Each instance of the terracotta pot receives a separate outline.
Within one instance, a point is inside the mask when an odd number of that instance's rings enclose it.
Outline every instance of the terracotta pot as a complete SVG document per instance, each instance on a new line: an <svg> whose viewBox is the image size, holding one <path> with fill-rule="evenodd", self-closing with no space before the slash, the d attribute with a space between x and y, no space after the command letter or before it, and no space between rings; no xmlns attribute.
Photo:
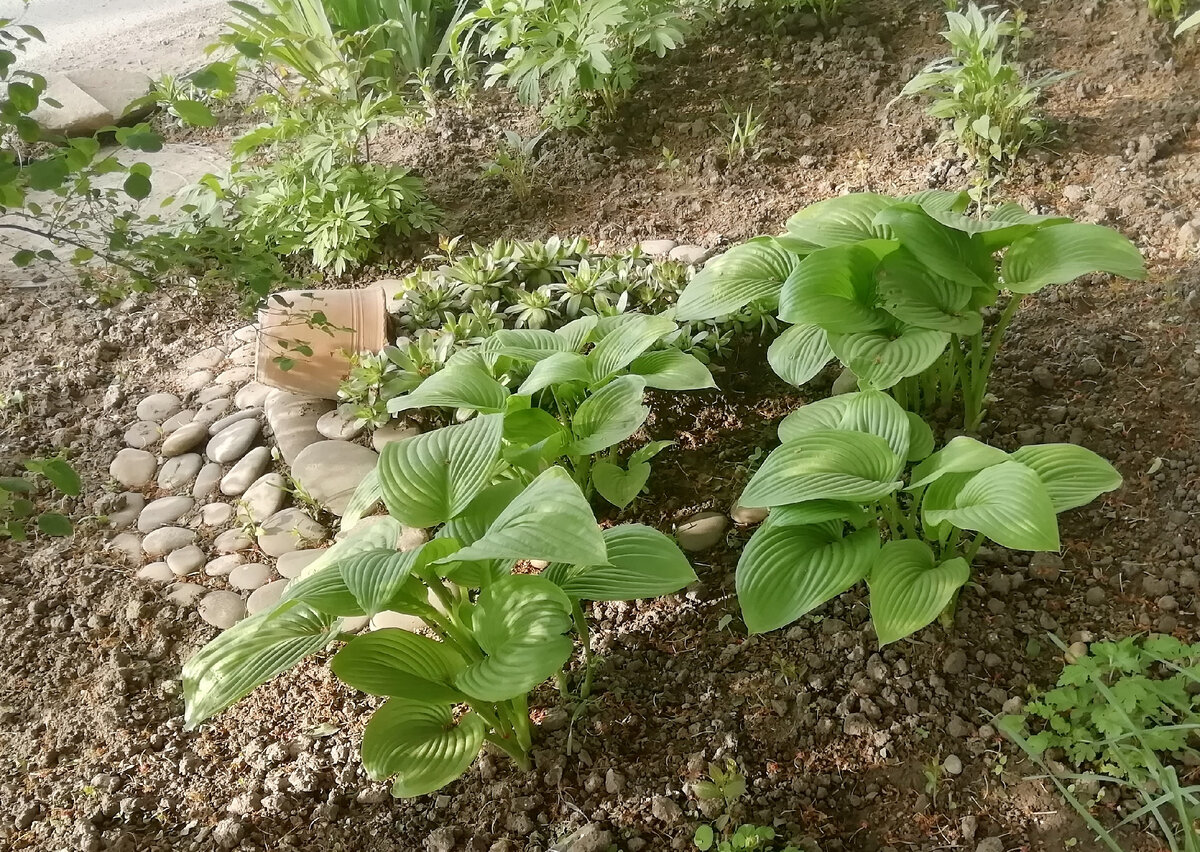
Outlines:
<svg viewBox="0 0 1200 852"><path fill-rule="evenodd" d="M387 319L382 288L372 287L348 290L287 291L270 296L264 308L260 310L256 365L257 380L266 385L320 398L337 399L337 389L350 370L349 353L377 352L387 344ZM313 353L307 356L295 348L309 346ZM324 315L324 323L313 322L319 313ZM291 363L280 363L280 358L286 358Z"/></svg>

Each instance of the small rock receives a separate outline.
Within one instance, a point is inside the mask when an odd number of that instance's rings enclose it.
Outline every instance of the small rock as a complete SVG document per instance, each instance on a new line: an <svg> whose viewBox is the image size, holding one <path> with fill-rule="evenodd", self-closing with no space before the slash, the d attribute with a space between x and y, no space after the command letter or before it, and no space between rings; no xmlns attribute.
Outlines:
<svg viewBox="0 0 1200 852"><path fill-rule="evenodd" d="M694 552L705 550L717 544L722 539L730 520L723 514L715 511L705 511L694 515L679 525L676 530L676 539L682 549Z"/></svg>
<svg viewBox="0 0 1200 852"><path fill-rule="evenodd" d="M246 490L238 507L238 516L243 522L248 520L256 524L261 523L281 509L286 497L286 482L280 473L268 473L257 480Z"/></svg>
<svg viewBox="0 0 1200 852"><path fill-rule="evenodd" d="M422 630L425 626L424 622L416 616L386 610L376 614L369 620L369 625L372 630L389 629L397 629L415 632Z"/></svg>
<svg viewBox="0 0 1200 852"><path fill-rule="evenodd" d="M217 346L211 346L191 356L183 361L181 365L182 369L188 372L192 372L200 370L212 370L221 364L225 357L225 351Z"/></svg>
<svg viewBox="0 0 1200 852"><path fill-rule="evenodd" d="M223 494L230 496L242 495L251 485L263 475L270 463L271 457L270 450L266 447L256 447L239 460L221 480L220 489Z"/></svg>
<svg viewBox="0 0 1200 852"><path fill-rule="evenodd" d="M664 796L655 796L651 802L651 813L654 818L659 820L668 825L674 825L682 816L682 810L680 806L671 799Z"/></svg>
<svg viewBox="0 0 1200 852"><path fill-rule="evenodd" d="M327 535L325 528L300 509L292 507L277 512L265 521L258 536L258 546L268 555L278 557L290 551L302 549L309 543L322 541Z"/></svg>
<svg viewBox="0 0 1200 852"><path fill-rule="evenodd" d="M1086 200L1089 194L1087 188L1080 185L1072 184L1065 186L1062 193L1065 200L1072 203L1078 203Z"/></svg>
<svg viewBox="0 0 1200 852"><path fill-rule="evenodd" d="M115 529L124 529L133 525L136 521L146 503L145 499L141 494L134 492L121 492L113 497L106 511L108 525Z"/></svg>
<svg viewBox="0 0 1200 852"><path fill-rule="evenodd" d="M426 837L424 845L427 852L451 852L454 850L456 843L455 833L453 828L448 826L443 826L434 830Z"/></svg>
<svg viewBox="0 0 1200 852"><path fill-rule="evenodd" d="M216 400L229 397L232 392L232 387L225 385L212 385L203 389L196 394L195 402L202 406Z"/></svg>
<svg viewBox="0 0 1200 852"><path fill-rule="evenodd" d="M171 496L158 499L151 502L143 509L138 519L138 528L140 532L149 533L162 527L172 524L185 514L191 511L195 504L194 498L183 496Z"/></svg>
<svg viewBox="0 0 1200 852"><path fill-rule="evenodd" d="M1005 848L1003 842L1000 838L992 837L994 838L987 838L979 842L975 848L975 852L1005 852Z"/></svg>
<svg viewBox="0 0 1200 852"><path fill-rule="evenodd" d="M157 482L160 488L167 491L182 491L187 489L192 483L203 466L203 458L194 452L167 459L160 470Z"/></svg>
<svg viewBox="0 0 1200 852"><path fill-rule="evenodd" d="M168 553L166 563L172 572L178 576L187 576L199 570L205 564L206 556L203 550L194 544Z"/></svg>
<svg viewBox="0 0 1200 852"><path fill-rule="evenodd" d="M252 591L265 585L270 577L270 567L262 563L245 563L234 568L227 576L227 581L232 588L247 591Z"/></svg>
<svg viewBox="0 0 1200 852"><path fill-rule="evenodd" d="M949 775L956 776L962 773L963 767L962 760L956 755L952 754L947 756L943 762L942 767Z"/></svg>
<svg viewBox="0 0 1200 852"><path fill-rule="evenodd" d="M209 576L226 576L239 566L243 564L244 560L240 553L231 553L216 558L208 562L205 567L205 574Z"/></svg>
<svg viewBox="0 0 1200 852"><path fill-rule="evenodd" d="M181 527L165 526L156 529L145 536L141 543L143 552L150 556L164 556L172 551L186 547L194 543L196 536L195 531Z"/></svg>
<svg viewBox="0 0 1200 852"><path fill-rule="evenodd" d="M347 441L352 441L364 432L366 423L356 418L346 417L339 410L335 409L322 415L317 421L316 428L319 433L330 440Z"/></svg>
<svg viewBox="0 0 1200 852"><path fill-rule="evenodd" d="M139 570L136 574L137 579L161 585L176 581L177 577L170 569L166 562L162 561L158 561L149 564Z"/></svg>
<svg viewBox="0 0 1200 852"><path fill-rule="evenodd" d="M123 448L116 455L110 465L109 472L114 479L127 488L139 488L147 484L153 477L157 467L157 463L154 455L144 450L131 448Z"/></svg>
<svg viewBox="0 0 1200 852"><path fill-rule="evenodd" d="M254 367L239 366L227 369L216 376L214 383L241 386L255 378L255 371Z"/></svg>
<svg viewBox="0 0 1200 852"><path fill-rule="evenodd" d="M208 370L200 370L190 374L181 381L180 386L185 393L189 395L194 394L204 389L212 383L214 378L213 372Z"/></svg>
<svg viewBox="0 0 1200 852"><path fill-rule="evenodd" d="M730 512L730 516L734 523L741 525L759 524L768 516L769 509L764 507L756 508L746 508L735 502Z"/></svg>
<svg viewBox="0 0 1200 852"><path fill-rule="evenodd" d="M239 409L260 408L265 404L267 397L273 392L272 388L256 381L252 381L241 388L234 396L234 406Z"/></svg>
<svg viewBox="0 0 1200 852"><path fill-rule="evenodd" d="M707 250L699 246L693 245L680 245L670 250L668 255L670 259L678 262L694 266L702 263L708 254Z"/></svg>
<svg viewBox="0 0 1200 852"><path fill-rule="evenodd" d="M124 434L125 443L130 447L138 449L143 449L156 445L162 436L159 426L153 422L139 421L128 428Z"/></svg>
<svg viewBox="0 0 1200 852"><path fill-rule="evenodd" d="M105 549L121 554L125 562L136 564L141 564L143 552L141 536L134 533L120 533L107 542Z"/></svg>
<svg viewBox="0 0 1200 852"><path fill-rule="evenodd" d="M201 468L192 489L192 497L197 500L204 500L214 494L222 477L223 469L221 465L215 462L210 462Z"/></svg>
<svg viewBox="0 0 1200 852"><path fill-rule="evenodd" d="M247 602L247 613L253 615L271 608L276 605L282 596L288 584L288 579L279 579L266 584L255 590L250 596Z"/></svg>
<svg viewBox="0 0 1200 852"><path fill-rule="evenodd" d="M1092 586L1086 591L1085 598L1086 603L1093 606L1102 605L1106 598L1105 590L1099 586Z"/></svg>
<svg viewBox="0 0 1200 852"><path fill-rule="evenodd" d="M667 256L671 250L675 248L677 244L674 240L665 239L661 240L648 240L642 241L639 245L640 250L645 254L651 256Z"/></svg>
<svg viewBox="0 0 1200 852"><path fill-rule="evenodd" d="M182 410L182 402L176 395L168 393L157 393L147 397L140 402L135 410L139 419L160 424Z"/></svg>
<svg viewBox="0 0 1200 852"><path fill-rule="evenodd" d="M186 409L181 411L164 421L162 425L162 430L163 434L167 435L171 434L194 419L196 412L190 409Z"/></svg>
<svg viewBox="0 0 1200 852"><path fill-rule="evenodd" d="M276 567L277 572L284 578L293 579L300 576L304 569L319 557L326 552L327 548L317 548L313 549L294 551L286 553L279 557Z"/></svg>
<svg viewBox="0 0 1200 852"><path fill-rule="evenodd" d="M258 326L253 324L248 324L233 331L229 338L233 341L242 344L256 342L258 338Z"/></svg>
<svg viewBox="0 0 1200 852"><path fill-rule="evenodd" d="M193 418L194 421L209 424L210 426L226 414L232 406L232 402L227 398L219 398L206 403L198 410Z"/></svg>
<svg viewBox="0 0 1200 852"><path fill-rule="evenodd" d="M285 462L291 466L300 452L310 445L323 439L316 429L316 423L323 414L333 408L333 404L327 400L296 394L281 390L272 390L263 406L269 424L274 434L275 441Z"/></svg>
<svg viewBox="0 0 1200 852"><path fill-rule="evenodd" d="M609 830L601 828L598 824L593 822L582 827L571 835L561 848L570 852L608 852L613 842L613 836Z"/></svg>
<svg viewBox="0 0 1200 852"><path fill-rule="evenodd" d="M207 446L206 453L211 460L222 463L231 463L245 455L259 436L260 424L257 419L247 419L236 423L212 437Z"/></svg>
<svg viewBox="0 0 1200 852"><path fill-rule="evenodd" d="M245 833L245 828L234 818L224 818L213 828L212 837L214 842L222 849L233 849L240 843Z"/></svg>
<svg viewBox="0 0 1200 852"><path fill-rule="evenodd" d="M1064 655L1065 661L1069 664L1075 663L1087 656L1088 652L1088 646L1086 642L1079 641L1071 644Z"/></svg>
<svg viewBox="0 0 1200 852"><path fill-rule="evenodd" d="M228 629L242 619L245 615L245 604L241 597L234 592L221 590L208 593L200 602L198 609L200 617L207 623L219 629Z"/></svg>
<svg viewBox="0 0 1200 852"><path fill-rule="evenodd" d="M1088 356L1080 361L1080 368L1085 376L1092 377L1099 377L1103 372L1103 367L1099 360L1094 356Z"/></svg>
<svg viewBox="0 0 1200 852"><path fill-rule="evenodd" d="M942 666L943 673L950 675L956 675L961 673L966 669L967 659L965 652L960 649L952 652L944 659Z"/></svg>
<svg viewBox="0 0 1200 852"><path fill-rule="evenodd" d="M245 420L258 418L262 413L262 408L251 407L243 409L224 416L211 423L208 429L209 436L215 436L234 424Z"/></svg>
<svg viewBox="0 0 1200 852"><path fill-rule="evenodd" d="M162 447L162 454L167 457L177 456L188 452L195 448L208 438L208 427L203 423L193 421L177 430L166 438Z"/></svg>
<svg viewBox="0 0 1200 852"><path fill-rule="evenodd" d="M253 546L254 542L243 530L236 528L224 531L212 543L218 553L233 553L246 550Z"/></svg>
<svg viewBox="0 0 1200 852"><path fill-rule="evenodd" d="M1031 558L1030 563L1030 575L1049 583L1058 580L1064 565L1062 558L1057 553L1045 552L1035 552Z"/></svg>
<svg viewBox="0 0 1200 852"><path fill-rule="evenodd" d="M292 464L292 475L300 487L311 497L335 515L341 516L361 481L375 469L380 456L370 449L342 441L327 440L312 444L299 452Z"/></svg>
<svg viewBox="0 0 1200 852"><path fill-rule="evenodd" d="M216 502L207 504L201 508L201 521L205 526L214 527L222 526L229 522L233 517L235 513L234 507L229 504Z"/></svg>
<svg viewBox="0 0 1200 852"><path fill-rule="evenodd" d="M377 452L382 452L383 446L421 434L420 428L404 421L392 421L374 430L372 434L372 445Z"/></svg>
<svg viewBox="0 0 1200 852"><path fill-rule="evenodd" d="M178 606L185 607L194 604L197 599L206 592L205 587L192 583L175 583L168 590L167 599L172 603Z"/></svg>

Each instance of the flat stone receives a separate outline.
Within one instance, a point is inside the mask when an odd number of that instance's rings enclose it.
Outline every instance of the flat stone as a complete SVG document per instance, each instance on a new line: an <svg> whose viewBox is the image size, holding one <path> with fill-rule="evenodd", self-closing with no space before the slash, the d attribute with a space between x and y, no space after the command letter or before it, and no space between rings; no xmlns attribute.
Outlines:
<svg viewBox="0 0 1200 852"><path fill-rule="evenodd" d="M89 136L113 122L115 116L103 105L63 74L47 75L47 85L42 101L30 116L41 124L42 129L52 135ZM56 107L46 102L47 99L56 101L60 106Z"/></svg>
<svg viewBox="0 0 1200 852"><path fill-rule="evenodd" d="M286 481L280 473L268 473L255 481L243 494L238 509L239 520L248 520L259 525L282 508L286 497Z"/></svg>
<svg viewBox="0 0 1200 852"><path fill-rule="evenodd" d="M287 579L279 579L271 582L255 590L250 596L246 604L248 614L253 615L271 608L279 602L288 584Z"/></svg>
<svg viewBox="0 0 1200 852"><path fill-rule="evenodd" d="M380 427L372 433L372 445L377 452L382 452L383 447L388 444L409 438L421 434L421 428L401 420L394 420Z"/></svg>
<svg viewBox="0 0 1200 852"><path fill-rule="evenodd" d="M240 421L225 429L209 440L205 453L211 460L223 463L231 463L243 457L258 438L261 427L259 421L252 419Z"/></svg>
<svg viewBox="0 0 1200 852"><path fill-rule="evenodd" d="M244 531L238 528L234 528L226 531L217 536L213 543L215 550L220 553L234 553L246 550L253 546L254 542Z"/></svg>
<svg viewBox="0 0 1200 852"><path fill-rule="evenodd" d="M322 435L316 430L316 424L321 416L333 408L333 403L327 400L295 394L281 390L274 390L266 400L264 408L268 422L274 434L274 438L286 463L292 465L300 452L310 445L322 440Z"/></svg>
<svg viewBox="0 0 1200 852"><path fill-rule="evenodd" d="M197 393L195 399L196 403L203 405L218 399L227 398L232 394L232 387L225 385L210 385Z"/></svg>
<svg viewBox="0 0 1200 852"><path fill-rule="evenodd" d="M697 265L703 262L708 253L704 248L694 245L679 245L669 251L669 259L690 265Z"/></svg>
<svg viewBox="0 0 1200 852"><path fill-rule="evenodd" d="M217 384L226 384L240 386L255 379L255 371L253 367L240 366L229 368L217 375L214 381Z"/></svg>
<svg viewBox="0 0 1200 852"><path fill-rule="evenodd" d="M234 406L240 409L263 407L267 399L275 389L254 380L238 390L234 397Z"/></svg>
<svg viewBox="0 0 1200 852"><path fill-rule="evenodd" d="M221 492L228 496L234 496L242 494L267 470L271 460L271 453L267 447L256 447L239 460L221 480L220 487Z"/></svg>
<svg viewBox="0 0 1200 852"><path fill-rule="evenodd" d="M180 411L163 422L162 427L162 431L165 435L169 435L193 420L196 414L196 410L185 409Z"/></svg>
<svg viewBox="0 0 1200 852"><path fill-rule="evenodd" d="M185 528L173 526L167 526L156 529L145 536L141 543L143 552L151 557L164 556L172 551L186 547L194 543L196 538L196 532Z"/></svg>
<svg viewBox="0 0 1200 852"><path fill-rule="evenodd" d="M172 572L179 576L187 576L196 572L205 565L206 555L202 549L194 544L187 547L178 549L168 554L166 558L166 563Z"/></svg>
<svg viewBox="0 0 1200 852"><path fill-rule="evenodd" d="M666 256L676 247L677 243L673 240L666 239L664 240L645 240L640 243L639 247L644 254L652 256Z"/></svg>
<svg viewBox="0 0 1200 852"><path fill-rule="evenodd" d="M146 421L139 421L128 428L124 434L125 443L130 447L138 449L144 449L156 445L162 436L158 424Z"/></svg>
<svg viewBox="0 0 1200 852"><path fill-rule="evenodd" d="M364 615L357 617L351 617L343 619L341 627L341 631L345 633L352 634L357 633L369 627L370 619Z"/></svg>
<svg viewBox="0 0 1200 852"><path fill-rule="evenodd" d="M208 439L208 428L206 424L193 421L177 430L166 438L162 447L162 454L168 458L189 452Z"/></svg>
<svg viewBox="0 0 1200 852"><path fill-rule="evenodd" d="M147 484L153 477L158 464L154 455L144 450L131 448L123 448L116 455L110 465L109 472L112 477L122 485L128 488L139 488Z"/></svg>
<svg viewBox="0 0 1200 852"><path fill-rule="evenodd" d="M237 367L250 367L254 366L256 360L257 346L251 342L240 346L230 352L228 356L228 362L230 366Z"/></svg>
<svg viewBox="0 0 1200 852"><path fill-rule="evenodd" d="M730 512L730 516L733 521L740 525L745 525L761 523L766 518L769 513L769 509L765 507L757 508L746 508L735 502Z"/></svg>
<svg viewBox="0 0 1200 852"><path fill-rule="evenodd" d="M195 479L203 466L203 459L198 453L190 453L166 459L160 471L157 481L160 488L169 491L182 491L187 489Z"/></svg>
<svg viewBox="0 0 1200 852"><path fill-rule="evenodd" d="M222 526L229 522L233 517L235 513L235 508L231 505L226 503L214 502L203 506L201 510L201 521L206 526L213 527Z"/></svg>
<svg viewBox="0 0 1200 852"><path fill-rule="evenodd" d="M211 371L205 370L200 370L192 373L183 379L180 386L187 394L195 394L199 392L212 384L214 379L214 375Z"/></svg>
<svg viewBox="0 0 1200 852"><path fill-rule="evenodd" d="M210 576L226 576L244 562L243 556L239 553L231 553L216 558L208 562L205 567L205 573Z"/></svg>
<svg viewBox="0 0 1200 852"><path fill-rule="evenodd" d="M135 575L137 579L147 582L162 585L176 581L177 577L170 569L165 561L158 561L149 564L139 570Z"/></svg>
<svg viewBox="0 0 1200 852"><path fill-rule="evenodd" d="M262 409L253 407L233 412L233 413L226 415L215 421L209 427L209 436L215 436L229 427L238 422L250 419L258 418L262 413Z"/></svg>
<svg viewBox="0 0 1200 852"><path fill-rule="evenodd" d="M246 615L245 603L240 596L233 592L221 590L210 592L200 602L198 608L199 615L207 623L222 630L231 628Z"/></svg>
<svg viewBox="0 0 1200 852"><path fill-rule="evenodd" d="M232 341L243 344L256 342L258 337L258 326L254 324L250 324L241 327L232 332L230 336Z"/></svg>
<svg viewBox="0 0 1200 852"><path fill-rule="evenodd" d="M105 544L105 549L119 554L124 562L138 564L142 562L142 539L140 535L130 532L125 532L115 536Z"/></svg>
<svg viewBox="0 0 1200 852"><path fill-rule="evenodd" d="M210 425L224 416L232 407L232 401L226 397L212 400L202 405L195 415L194 420L198 422L206 423Z"/></svg>
<svg viewBox="0 0 1200 852"><path fill-rule="evenodd" d="M292 464L292 475L298 484L307 494L334 514L341 517L360 482L375 469L380 456L374 451L358 445L341 441L327 440L311 444L299 453Z"/></svg>
<svg viewBox="0 0 1200 852"><path fill-rule="evenodd" d="M713 511L705 511L694 515L679 525L676 530L676 538L681 548L694 552L705 550L713 546L721 540L730 521L724 514Z"/></svg>
<svg viewBox="0 0 1200 852"><path fill-rule="evenodd" d="M182 369L189 372L193 372L201 370L211 370L220 365L226 356L225 350L218 346L211 346L191 356L183 361L181 365Z"/></svg>
<svg viewBox="0 0 1200 852"><path fill-rule="evenodd" d="M148 115L150 110L146 106L133 110L128 109L132 103L150 92L153 82L150 76L142 72L122 70L111 66L68 72L69 79L107 110L117 124L130 124Z"/></svg>
<svg viewBox="0 0 1200 852"><path fill-rule="evenodd" d="M152 501L141 512L138 519L138 528L140 532L147 533L172 524L194 508L195 502L193 498L185 496L169 496Z"/></svg>
<svg viewBox="0 0 1200 852"><path fill-rule="evenodd" d="M324 414L317 420L316 429L321 435L331 440L351 441L358 437L365 429L365 423L355 418L346 417L339 411L335 409Z"/></svg>
<svg viewBox="0 0 1200 852"><path fill-rule="evenodd" d="M140 420L149 421L161 424L166 420L181 411L183 407L181 401L176 395L169 393L156 393L145 398L137 405L136 414Z"/></svg>
<svg viewBox="0 0 1200 852"><path fill-rule="evenodd" d="M242 590L251 591L259 588L267 583L271 572L269 566L263 563L245 563L234 568L227 576L227 581L231 587Z"/></svg>
<svg viewBox="0 0 1200 852"><path fill-rule="evenodd" d="M400 629L415 632L422 630L426 625L419 617L391 611L383 611L376 614L370 621L371 630L390 629Z"/></svg>
<svg viewBox="0 0 1200 852"><path fill-rule="evenodd" d="M297 507L290 507L277 512L265 521L258 536L258 546L268 555L276 557L295 550L303 549L306 545L322 541L327 535L325 528Z"/></svg>
<svg viewBox="0 0 1200 852"><path fill-rule="evenodd" d="M223 467L215 462L209 462L203 466L198 474L192 489L192 496L198 500L203 500L215 494L223 475Z"/></svg>
<svg viewBox="0 0 1200 852"><path fill-rule="evenodd" d="M299 577L306 568L327 551L327 547L305 550L299 550L286 553L280 556L277 561L276 570L283 578L292 579Z"/></svg>
<svg viewBox="0 0 1200 852"><path fill-rule="evenodd" d="M125 529L136 523L138 517L145 506L146 500L141 494L134 492L123 492L114 496L112 504L107 513L107 524L114 529Z"/></svg>
<svg viewBox="0 0 1200 852"><path fill-rule="evenodd" d="M194 583L175 583L168 590L167 598L170 602L180 606L190 606L206 591L205 587Z"/></svg>

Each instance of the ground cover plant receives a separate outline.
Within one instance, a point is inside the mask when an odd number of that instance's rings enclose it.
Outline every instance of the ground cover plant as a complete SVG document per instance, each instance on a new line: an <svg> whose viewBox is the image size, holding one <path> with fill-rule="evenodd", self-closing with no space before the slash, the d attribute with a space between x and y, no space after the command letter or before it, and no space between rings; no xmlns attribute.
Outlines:
<svg viewBox="0 0 1200 852"><path fill-rule="evenodd" d="M38 481L43 480L50 485L52 491L64 496L77 497L81 494L82 481L75 469L62 458L31 459L24 463L26 476L0 476L0 537L23 542L35 531L44 535L60 537L72 535L73 526L69 518L60 512L38 510Z"/></svg>
<svg viewBox="0 0 1200 852"><path fill-rule="evenodd" d="M1123 235L1101 226L1075 223L1065 217L1030 214L1015 204L1004 204L982 218L964 214L970 199L963 193L931 191L900 198L862 192L812 204L791 217L782 236L755 238L726 252L707 266L682 292L674 315L681 321L716 320L746 308L775 315L789 326L772 345L767 357L776 373L787 382L803 387L835 357L862 387L890 391L903 406L917 413L948 407L958 396L966 429L977 430L984 416L988 378L1008 327L1024 297L1098 270L1135 279L1145 275L1141 254Z"/></svg>

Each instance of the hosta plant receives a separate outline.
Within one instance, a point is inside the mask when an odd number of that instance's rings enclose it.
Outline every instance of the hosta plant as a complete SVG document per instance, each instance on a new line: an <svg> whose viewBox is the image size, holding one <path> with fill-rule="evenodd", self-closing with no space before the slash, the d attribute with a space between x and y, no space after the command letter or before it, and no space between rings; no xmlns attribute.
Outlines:
<svg viewBox="0 0 1200 852"><path fill-rule="evenodd" d="M654 442L633 453L625 466L613 449L636 433L650 414L642 399L647 388L678 391L712 388L715 384L708 368L695 357L660 342L677 329L670 317L627 314L603 319L585 316L557 330L501 330L478 346L459 351L445 367L409 392L389 399L388 411L395 415L416 409L435 408L505 415L505 461L528 473L538 473L553 463L564 463L588 494L593 490L617 506L628 506L646 484L650 474L649 460L671 442Z"/></svg>
<svg viewBox="0 0 1200 852"><path fill-rule="evenodd" d="M1090 451L1072 444L1031 445L1009 453L960 435L934 454L931 428L882 392L871 390L832 397L803 407L788 415L778 427L782 444L765 459L739 498L739 506L771 509L768 517L747 543L737 566L736 587L745 622L751 633L767 632L788 624L861 581L867 581L872 619L880 645L897 641L925 627L947 611L970 576L970 563L985 540L1013 550L1058 551L1060 543L1057 514L1083 505L1121 484L1121 477L1109 463Z"/></svg>
<svg viewBox="0 0 1200 852"><path fill-rule="evenodd" d="M335 674L350 686L385 698L363 731L362 764L373 778L392 779L394 796L419 796L449 784L468 768L485 742L495 745L528 770L532 739L528 694L549 678L561 675L573 652L572 632L578 633L591 660L582 600L625 600L673 593L696 579L687 559L669 537L642 525L626 524L601 531L582 492L563 468L551 467L536 476L497 480L494 472L502 466L506 416L488 413L472 421L386 445L375 474L342 527L349 532L294 581L277 605L240 623L206 646L184 665L186 724L198 725L276 675L334 643L342 645L330 663ZM343 619L375 615L388 610L420 618L420 633L390 627L355 636L340 632ZM402 526L434 530L428 542L407 552L395 549ZM390 515L369 522L356 517L376 492ZM541 574L528 572L533 559L551 563Z"/></svg>
<svg viewBox="0 0 1200 852"><path fill-rule="evenodd" d="M1067 217L1032 215L1013 203L1001 205L985 218L964 214L970 199L963 193L929 191L899 198L871 193L851 194L810 205L789 218L784 235L751 239L710 262L691 282L677 301L677 320L717 319L752 306L792 325L772 343L767 357L776 374L802 387L835 358L866 388L887 389L909 410L926 411L949 404L960 393L966 428L975 430L983 417L988 378L1005 333L1023 297L1096 271L1138 279L1146 275L1140 251L1123 235L1098 225L1074 223Z"/></svg>

